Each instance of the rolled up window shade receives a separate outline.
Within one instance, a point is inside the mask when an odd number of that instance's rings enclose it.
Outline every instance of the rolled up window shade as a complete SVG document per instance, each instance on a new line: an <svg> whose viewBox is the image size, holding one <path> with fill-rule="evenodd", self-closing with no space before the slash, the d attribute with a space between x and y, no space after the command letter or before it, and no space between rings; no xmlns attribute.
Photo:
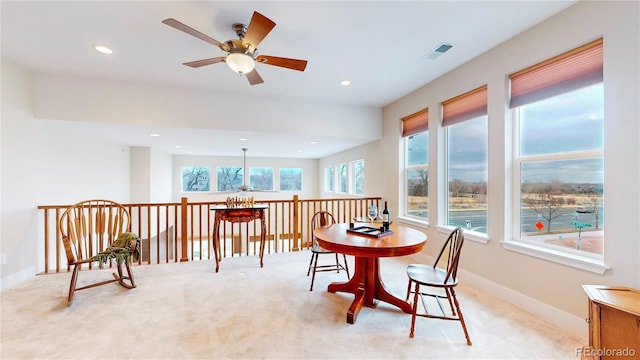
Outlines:
<svg viewBox="0 0 640 360"><path fill-rule="evenodd" d="M425 109L418 112L408 116L402 118L402 136L407 137L428 130L428 109Z"/></svg>
<svg viewBox="0 0 640 360"><path fill-rule="evenodd" d="M594 41L562 54L512 74L509 77L511 81L511 92L510 107L515 107L531 103L601 82L603 81L603 38Z"/></svg>
<svg viewBox="0 0 640 360"><path fill-rule="evenodd" d="M455 124L481 116L487 115L487 86L485 85L478 88L445 101L442 103L443 111L443 126L449 126Z"/></svg>

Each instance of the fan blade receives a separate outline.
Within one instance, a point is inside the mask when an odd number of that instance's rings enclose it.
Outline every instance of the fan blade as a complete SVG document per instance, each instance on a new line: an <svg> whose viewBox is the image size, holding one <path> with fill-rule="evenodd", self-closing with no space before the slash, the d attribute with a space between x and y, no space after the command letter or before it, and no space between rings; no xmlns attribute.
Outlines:
<svg viewBox="0 0 640 360"><path fill-rule="evenodd" d="M264 82L260 75L258 73L255 68L252 71L244 75L247 77L247 78L250 84L251 85L255 85L260 84Z"/></svg>
<svg viewBox="0 0 640 360"><path fill-rule="evenodd" d="M224 57L216 57L212 58L204 59L201 60L184 63L182 64L193 68L196 68L204 66L221 62L226 58Z"/></svg>
<svg viewBox="0 0 640 360"><path fill-rule="evenodd" d="M161 21L165 24L205 41L215 46L222 47L223 44L216 40L188 26L172 18Z"/></svg>
<svg viewBox="0 0 640 360"><path fill-rule="evenodd" d="M242 40L242 44L246 47L247 44L251 44L252 48L253 49L257 48L259 44L266 36L275 26L275 22L274 22L258 12L254 12L244 37Z"/></svg>
<svg viewBox="0 0 640 360"><path fill-rule="evenodd" d="M286 68L300 71L304 71L307 64L307 60L302 60L287 58L278 57L265 55L260 55L255 59L259 62L269 65L277 66Z"/></svg>

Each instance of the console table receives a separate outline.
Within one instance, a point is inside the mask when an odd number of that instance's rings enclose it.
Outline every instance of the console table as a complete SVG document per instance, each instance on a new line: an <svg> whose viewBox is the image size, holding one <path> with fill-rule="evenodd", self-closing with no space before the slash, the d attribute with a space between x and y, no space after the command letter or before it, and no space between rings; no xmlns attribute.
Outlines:
<svg viewBox="0 0 640 360"><path fill-rule="evenodd" d="M215 207L211 209L215 214L213 230L213 248L216 264L215 270L217 273L219 269L220 255L219 257L220 238L219 229L221 221L227 221L231 223L245 223L260 219L261 224L260 239L260 266L263 267L263 259L265 244L266 227L265 212L269 207L266 205L256 205L252 207L238 207L230 208L225 206Z"/></svg>

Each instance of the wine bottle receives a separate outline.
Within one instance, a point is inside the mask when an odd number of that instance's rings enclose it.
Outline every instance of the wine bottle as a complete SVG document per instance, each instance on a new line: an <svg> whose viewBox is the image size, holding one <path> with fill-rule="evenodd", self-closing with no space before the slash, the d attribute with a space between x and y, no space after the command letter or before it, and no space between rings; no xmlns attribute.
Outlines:
<svg viewBox="0 0 640 360"><path fill-rule="evenodd" d="M384 230L387 231L389 230L390 222L390 216L387 205L387 201L385 201L385 206L383 211L382 212L382 218Z"/></svg>

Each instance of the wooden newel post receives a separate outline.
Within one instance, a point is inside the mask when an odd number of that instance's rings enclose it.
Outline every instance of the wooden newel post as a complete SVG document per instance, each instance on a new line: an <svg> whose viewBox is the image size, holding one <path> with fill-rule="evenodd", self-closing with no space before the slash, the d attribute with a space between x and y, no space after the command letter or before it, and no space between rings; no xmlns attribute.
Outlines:
<svg viewBox="0 0 640 360"><path fill-rule="evenodd" d="M299 206L298 195L294 195L293 198L293 251L299 251L300 249L300 240L298 224L299 224Z"/></svg>
<svg viewBox="0 0 640 360"><path fill-rule="evenodd" d="M180 238L181 244L181 255L180 262L187 262L188 258L187 253L188 253L187 246L187 225L188 221L187 216L188 213L187 208L187 198L182 196L181 201L181 234Z"/></svg>

